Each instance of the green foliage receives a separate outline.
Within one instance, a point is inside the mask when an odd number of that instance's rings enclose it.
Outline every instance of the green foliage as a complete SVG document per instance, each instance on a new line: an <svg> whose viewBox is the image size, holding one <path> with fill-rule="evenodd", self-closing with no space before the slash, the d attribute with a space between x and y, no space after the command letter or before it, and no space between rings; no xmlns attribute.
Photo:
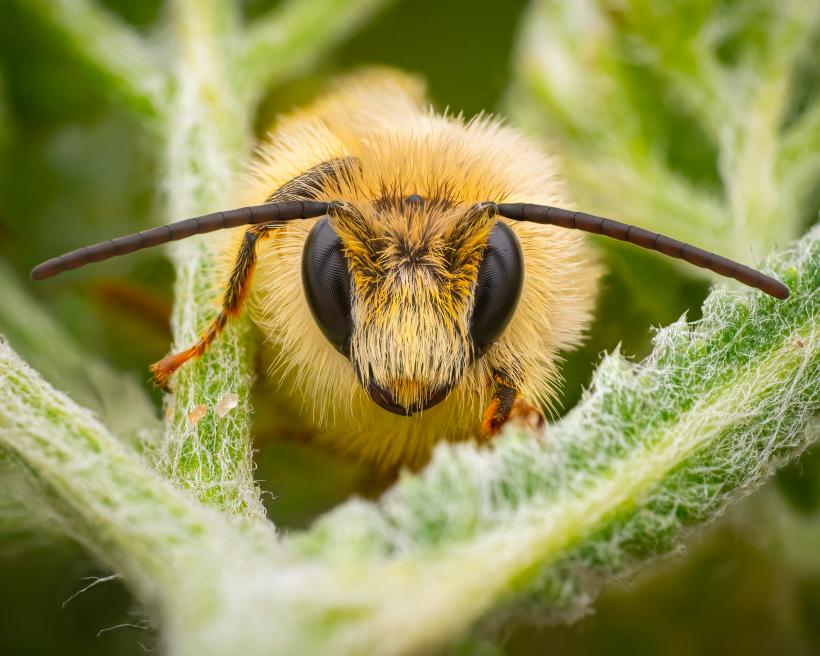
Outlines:
<svg viewBox="0 0 820 656"><path fill-rule="evenodd" d="M773 243L788 241L816 218L816 198L811 197L820 173L816 145L819 134L817 103L807 100L806 68L816 70L818 5L810 0L727 2L671 2L584 0L571 3L535 2L527 15L518 54L517 79L509 98L510 112L521 122L554 141L578 203L675 235L696 235L700 244L742 260L761 258Z"/></svg>
<svg viewBox="0 0 820 656"><path fill-rule="evenodd" d="M253 469L250 396L253 344L247 325L236 325L207 357L183 372L168 403L165 435L159 439L148 399L134 382L84 354L76 343L81 312L63 311L74 337L67 335L0 268L0 330L39 373L0 339L0 534L8 545L24 536L71 536L103 565L122 575L171 653L408 653L449 643L485 616L496 626L523 609L548 617L572 618L585 611L600 587L679 547L686 535L760 484L815 439L820 401L820 233L816 230L784 249L816 215L820 129L816 63L808 55L817 38L818 8L809 1L668 3L588 1L573 3L535 2L525 18L508 105L513 118L552 140L579 205L679 236L742 259L757 259L778 241L782 249L765 264L790 285L794 295L784 303L726 285L711 293L697 322L678 321L656 333L651 350L631 323L671 321L703 294L703 284L681 277L668 264L618 245L604 248L613 273L589 349L566 368L577 389L593 353L623 335L629 352L652 351L644 362L634 365L616 353L605 358L576 408L537 437L509 432L491 449L441 446L425 472L403 477L379 502L348 501L304 532L278 537L265 516ZM45 196L29 202L54 220L65 220L66 203L89 178L103 180L101 216L148 206L134 182L143 167L165 180L161 221L230 205L230 180L250 149L256 106L267 87L297 74L381 4L372 0L299 0L246 17L228 0L172 1L160 12L155 3L114 16L90 0L12 2L17 18L50 35L43 47L71 53L91 74L101 97L115 103L150 140L150 163L129 163L126 183L103 170L77 173L51 209ZM172 322L177 346L188 343L214 314L212 278L218 266L205 238L182 243L171 251L177 280ZM790 535L789 567L811 569L816 526L784 511L781 498L761 511ZM50 139L21 146L13 123L1 124L0 146L22 158L61 158ZM5 174L0 183L15 215L30 211ZM376 35L393 16L371 26L360 51L378 52ZM311 479L291 452L283 466L300 470L273 480ZM102 122L94 127L117 151L122 137ZM464 652L493 649L477 637L461 645ZM433 88L445 99L446 75L436 69ZM326 469L345 490L352 475ZM89 101L77 97L72 113L89 112ZM13 80L14 94L25 88L24 75ZM217 411L228 394L237 407ZM190 412L204 408L204 418L192 422ZM56 239L46 224L38 238ZM477 11L463 20L484 24ZM133 197L117 197L117 183ZM55 111L34 103L35 113Z"/></svg>
<svg viewBox="0 0 820 656"><path fill-rule="evenodd" d="M15 281L13 272L0 261L0 296L4 301L0 306L0 330L52 384L71 393L74 398L97 413L116 434L142 448L143 443L155 445L161 428L155 414L152 404L134 378L119 373L82 351L24 291Z"/></svg>

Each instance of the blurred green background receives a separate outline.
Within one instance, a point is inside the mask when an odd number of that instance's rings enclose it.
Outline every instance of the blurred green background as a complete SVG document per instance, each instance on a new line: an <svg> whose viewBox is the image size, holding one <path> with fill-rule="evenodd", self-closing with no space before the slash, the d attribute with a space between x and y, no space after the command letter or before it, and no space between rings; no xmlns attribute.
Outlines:
<svg viewBox="0 0 820 656"><path fill-rule="evenodd" d="M65 250L153 224L162 187L155 144L109 96L99 78L75 61L18 2L0 0L0 268L0 273L20 280L82 349L147 382L146 366L167 352L173 271L160 253L151 251L76 272L43 286L26 282L32 264ZM456 648L463 653L808 654L820 653L820 448L778 475L773 483L735 507L724 520L689 539L685 550L605 592L592 614L571 626L540 626L536 617L488 638L475 636ZM257 128L261 135L276 115L311 99L337 74L367 64L389 65L421 74L428 82L433 104L472 114L489 109L548 135L554 147L570 149L589 137L570 121L555 120L545 131L538 121L551 121L548 100L538 106L521 60L521 35L532 15L525 0L407 0L389 4L309 72L270 91L258 113ZM0 654L139 654L156 647L156 638L120 582L105 582L65 603L91 577L107 575L75 545L36 534L0 533ZM563 412L576 402L601 352L620 346L625 353L641 358L651 347L652 327L669 323L685 313L692 320L708 290L708 281L666 261L618 245L599 244L608 273L588 344L567 358ZM385 483L362 466L332 458L313 448L305 437L282 429L265 405L262 385L256 401L257 469L271 517L283 529L300 527L351 494L376 495ZM658 144L666 165L695 189L712 191L720 187L718 154L697 123L677 106L662 82L646 75L638 58L621 64L630 77L617 79L636 111L643 139ZM694 17L714 3L743 26L724 48L727 60L742 58L743 40L765 49L767 18L760 2L691 3ZM136 28L147 32L160 19L164 6L157 0L105 0L103 4ZM800 63L794 114L820 90L817 67ZM570 180L577 171L581 193L591 184L582 177L583 148L567 163ZM247 0L241 4L249 20L277 4L266 0ZM576 192L578 204L594 211L609 202L604 194L594 198ZM795 219L803 230L817 217L817 202L808 202L809 211ZM627 52L635 25L619 17ZM677 235L697 242L699 235L681 226ZM609 76L608 70L590 70L590 75ZM11 343L28 357L25 344ZM585 65L593 68L601 61L593 57ZM603 3L617 14L618 3ZM820 198L815 187L807 195Z"/></svg>

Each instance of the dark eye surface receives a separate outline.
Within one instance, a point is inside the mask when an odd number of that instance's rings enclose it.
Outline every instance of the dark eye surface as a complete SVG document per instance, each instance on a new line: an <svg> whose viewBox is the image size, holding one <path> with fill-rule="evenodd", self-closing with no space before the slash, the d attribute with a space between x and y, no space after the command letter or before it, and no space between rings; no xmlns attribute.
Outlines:
<svg viewBox="0 0 820 656"><path fill-rule="evenodd" d="M321 219L312 229L305 243L302 259L302 279L304 291L313 316L326 338L343 354L349 355L349 340L351 332L350 297L350 275L342 249L341 239L333 229L327 219Z"/></svg>
<svg viewBox="0 0 820 656"><path fill-rule="evenodd" d="M511 229L505 223L498 221L491 232L479 266L471 326L471 335L475 350L475 356L480 357L502 333L512 317L521 294L524 273L523 258L519 242Z"/></svg>

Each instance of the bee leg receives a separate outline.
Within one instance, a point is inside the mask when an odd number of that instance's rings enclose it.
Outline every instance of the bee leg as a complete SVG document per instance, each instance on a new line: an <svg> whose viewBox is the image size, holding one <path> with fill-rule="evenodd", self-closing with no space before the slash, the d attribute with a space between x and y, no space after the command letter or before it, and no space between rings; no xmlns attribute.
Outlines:
<svg viewBox="0 0 820 656"><path fill-rule="evenodd" d="M155 384L169 392L169 377L188 360L201 356L224 328L230 318L234 317L241 311L249 291L249 285L256 261L255 245L258 240L279 224L266 224L256 226L246 231L244 239L235 260L228 285L224 293L220 312L201 335L198 341L188 349L170 355L150 366Z"/></svg>
<svg viewBox="0 0 820 656"><path fill-rule="evenodd" d="M527 429L534 430L543 427L545 420L543 413L537 406L525 400L519 395L514 402L513 407L508 419L517 425Z"/></svg>
<svg viewBox="0 0 820 656"><path fill-rule="evenodd" d="M494 375L494 392L491 400L484 414L482 425L482 437L489 438L494 436L508 420L518 393L516 389L504 374L496 371Z"/></svg>
<svg viewBox="0 0 820 656"><path fill-rule="evenodd" d="M544 419L542 414L537 407L523 399L513 384L503 372L495 371L494 376L495 392L485 412L482 423L482 438L489 439L494 437L508 421L515 421L529 428L537 428L543 425Z"/></svg>

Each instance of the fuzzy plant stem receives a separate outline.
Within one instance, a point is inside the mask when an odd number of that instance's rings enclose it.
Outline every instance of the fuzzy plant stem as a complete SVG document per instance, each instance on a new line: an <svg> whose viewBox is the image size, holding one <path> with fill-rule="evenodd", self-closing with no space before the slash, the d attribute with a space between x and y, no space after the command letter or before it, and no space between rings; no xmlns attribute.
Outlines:
<svg viewBox="0 0 820 656"><path fill-rule="evenodd" d="M81 349L49 315L46 309L37 304L26 293L9 266L0 263L0 332L49 382L66 391L77 402L94 411L117 436L140 449L156 446L162 429L153 405L136 377L120 373Z"/></svg>
<svg viewBox="0 0 820 656"><path fill-rule="evenodd" d="M787 0L777 4L748 0L743 9L707 0L695 6L685 3L651 3L644 0L580 0L570 3L535 0L525 17L517 59L517 79L510 94L509 111L523 126L549 137L579 205L672 235L686 230L702 246L747 262L756 262L776 243L783 244L799 235L817 183L818 104L810 100L801 118L791 116L803 103L804 82L799 76L802 64L816 49L820 4L811 0ZM653 131L683 121L697 127L698 146L714 150L719 188L686 178L670 160L666 142L675 136ZM731 31L753 20L745 50L727 63L723 48L737 36Z"/></svg>
<svg viewBox="0 0 820 656"><path fill-rule="evenodd" d="M177 0L171 4L170 19L176 53L172 75L174 81L166 131L168 215L175 218L197 215L232 206L231 192L250 150L253 109L264 88L307 63L382 3L370 0L342 3L327 0L290 2L243 30L232 3L209 0ZM174 380L174 396L169 401L167 434L159 456L160 467L178 484L192 491L196 496L230 512L263 518L264 510L253 474L249 393L252 376L252 341L247 317L231 323L203 358L183 368ZM225 235L210 235L189 240L173 247L173 257L177 274L176 299L173 321L176 349L189 347L214 316L219 299L216 291L225 280L225 263L219 254Z"/></svg>
<svg viewBox="0 0 820 656"><path fill-rule="evenodd" d="M0 407L0 448L10 453L38 495L38 504L29 508L31 513L53 521L115 571L123 574L150 614L162 624L186 622L211 622L211 616L199 605L192 603L191 595L206 600L205 607L222 591L206 590L212 577L202 575L230 551L241 557L244 550L257 550L263 544L272 549L276 546L273 530L245 523L204 506L177 489L145 463L138 453L112 435L93 414L50 386L15 354L6 341L0 339L0 395L5 401ZM184 609L196 607L197 613L194 618Z"/></svg>
<svg viewBox="0 0 820 656"><path fill-rule="evenodd" d="M152 120L163 111L167 95L169 79L162 73L162 62L157 51L152 50L137 34L110 13L103 10L95 0L25 0L24 8L42 21L62 44L76 56L83 60L108 83L111 91L126 105L148 120Z"/></svg>
<svg viewBox="0 0 820 656"><path fill-rule="evenodd" d="M314 0L309 2L289 0L256 21L239 36L236 72L240 93L254 102L271 83L290 77L303 71L331 44L350 32L387 4L386 0Z"/></svg>
<svg viewBox="0 0 820 656"><path fill-rule="evenodd" d="M169 545L190 543L191 537L207 532L207 511L198 509L194 502L172 488L108 431L92 414L49 386L38 374L21 360L4 340L0 342L0 390L4 399L0 416L0 444L22 462L55 505L68 533L82 542L105 561L138 582L147 582L159 575L170 575L166 558Z"/></svg>
<svg viewBox="0 0 820 656"><path fill-rule="evenodd" d="M174 94L171 100L167 130L167 215L176 218L201 215L229 205L228 191L250 147L250 109L239 103L230 76L224 47L233 23L217 3L179 1L171 4L170 17L177 52L173 59ZM168 427L158 458L160 469L180 486L216 506L235 513L264 517L264 510L253 477L249 391L252 378L249 324L245 318L231 323L205 356L183 368L173 382L174 394L168 400ZM192 238L171 248L177 276L172 323L175 349L185 349L193 343L218 310L221 261L219 256L223 235Z"/></svg>

